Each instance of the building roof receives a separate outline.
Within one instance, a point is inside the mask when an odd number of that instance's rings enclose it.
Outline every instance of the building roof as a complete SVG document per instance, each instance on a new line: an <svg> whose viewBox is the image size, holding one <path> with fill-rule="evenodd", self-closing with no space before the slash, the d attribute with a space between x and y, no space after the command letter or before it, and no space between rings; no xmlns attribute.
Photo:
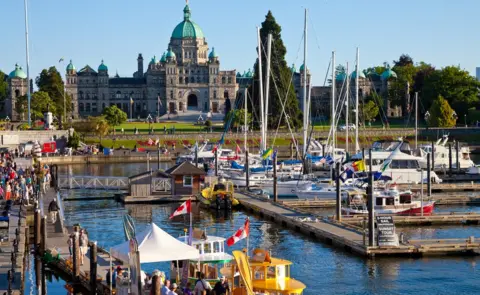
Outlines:
<svg viewBox="0 0 480 295"><path fill-rule="evenodd" d="M165 171L165 173L172 175L206 175L206 172L202 169L198 168L189 162L185 161L170 168Z"/></svg>
<svg viewBox="0 0 480 295"><path fill-rule="evenodd" d="M141 178L152 175L152 177L169 178L172 176L166 173L161 170L156 170L158 171L148 171L134 175L129 177L130 180L133 180Z"/></svg>
<svg viewBox="0 0 480 295"><path fill-rule="evenodd" d="M70 60L70 61L66 68L66 71L72 71L76 70L76 68L73 64L72 60Z"/></svg>
<svg viewBox="0 0 480 295"><path fill-rule="evenodd" d="M88 65L87 65L81 69L78 73L79 75L80 73L80 75L84 73L87 74L97 74L97 72L92 69L94 68L92 68Z"/></svg>
<svg viewBox="0 0 480 295"><path fill-rule="evenodd" d="M164 52L162 55L161 60L160 58L160 62L165 63L166 61L166 56L167 52Z"/></svg>
<svg viewBox="0 0 480 295"><path fill-rule="evenodd" d="M157 59L155 54L154 56L151 60L149 64L151 65L152 64L156 64L157 63Z"/></svg>
<svg viewBox="0 0 480 295"><path fill-rule="evenodd" d="M397 78L397 74L392 70L391 71L390 67L387 67L387 68L381 75L382 80L389 80L387 79L394 77L392 78Z"/></svg>
<svg viewBox="0 0 480 295"><path fill-rule="evenodd" d="M197 24L190 20L191 14L190 8L189 8L188 4L187 4L184 9L184 21L183 21L176 26L173 32L171 37L174 39L195 38L204 38L204 35L202 30Z"/></svg>
<svg viewBox="0 0 480 295"><path fill-rule="evenodd" d="M146 80L143 78L135 78L119 77L115 76L115 78L113 78L109 79L109 84L112 85L123 85L121 84L128 85L141 85L146 84Z"/></svg>
<svg viewBox="0 0 480 295"><path fill-rule="evenodd" d="M99 73L101 71L108 71L108 67L104 64L104 60L102 59L101 63L98 68Z"/></svg>
<svg viewBox="0 0 480 295"><path fill-rule="evenodd" d="M353 71L350 76L352 80L353 79L356 79L356 71ZM364 73L365 72L361 71L360 72L359 78L366 78Z"/></svg>
<svg viewBox="0 0 480 295"><path fill-rule="evenodd" d="M17 64L15 64L15 70L14 70L9 74L9 78L11 79L16 78L26 79L27 77L27 76L23 70L22 67Z"/></svg>
<svg viewBox="0 0 480 295"><path fill-rule="evenodd" d="M172 51L171 46L168 50L168 52L166 54L166 58L175 58L176 56L174 52Z"/></svg>
<svg viewBox="0 0 480 295"><path fill-rule="evenodd" d="M216 48L212 47L212 51L210 52L208 57L210 58L208 59L216 58L218 57L217 52L216 54L215 49Z"/></svg>

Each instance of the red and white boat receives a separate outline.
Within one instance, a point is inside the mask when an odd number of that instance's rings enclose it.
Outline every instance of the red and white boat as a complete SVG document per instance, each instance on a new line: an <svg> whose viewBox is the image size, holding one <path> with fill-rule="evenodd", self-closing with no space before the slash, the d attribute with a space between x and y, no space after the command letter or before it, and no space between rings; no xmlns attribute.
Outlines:
<svg viewBox="0 0 480 295"><path fill-rule="evenodd" d="M434 208L434 201L427 200L423 201L416 199L411 191L399 191L396 185L393 185L383 190L374 191L375 204L374 209L376 214L405 215L422 215L422 204L423 206L423 215L431 215ZM356 194L348 196L346 206L342 208L342 212L347 215L368 214L367 199L366 194Z"/></svg>

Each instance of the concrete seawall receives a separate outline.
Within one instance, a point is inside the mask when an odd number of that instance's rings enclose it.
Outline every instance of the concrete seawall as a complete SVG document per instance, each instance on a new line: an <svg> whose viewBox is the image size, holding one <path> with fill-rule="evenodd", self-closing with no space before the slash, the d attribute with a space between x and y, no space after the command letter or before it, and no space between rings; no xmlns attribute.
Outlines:
<svg viewBox="0 0 480 295"><path fill-rule="evenodd" d="M47 157L42 157L42 163L51 164L65 165L72 164L91 164L114 163L138 163L147 162L147 154L142 154L138 155L127 155L109 156L101 155L69 156ZM169 162L175 159L168 156L160 156L160 162ZM158 161L158 158L156 154L150 154L150 162L152 165Z"/></svg>

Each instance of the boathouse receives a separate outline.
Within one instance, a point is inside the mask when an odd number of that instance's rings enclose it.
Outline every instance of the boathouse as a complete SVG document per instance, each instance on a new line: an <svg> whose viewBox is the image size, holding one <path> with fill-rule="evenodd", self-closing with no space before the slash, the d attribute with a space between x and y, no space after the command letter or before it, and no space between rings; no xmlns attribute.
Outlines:
<svg viewBox="0 0 480 295"><path fill-rule="evenodd" d="M176 165L165 171L165 173L171 175L171 194L176 196L187 195L191 195L196 194L200 192L200 184L206 173L203 169L198 168L190 163L186 161Z"/></svg>
<svg viewBox="0 0 480 295"><path fill-rule="evenodd" d="M163 171L157 170L159 171L149 171L142 173L129 177L129 195L133 197L148 197L153 195L162 194L171 194L171 176Z"/></svg>

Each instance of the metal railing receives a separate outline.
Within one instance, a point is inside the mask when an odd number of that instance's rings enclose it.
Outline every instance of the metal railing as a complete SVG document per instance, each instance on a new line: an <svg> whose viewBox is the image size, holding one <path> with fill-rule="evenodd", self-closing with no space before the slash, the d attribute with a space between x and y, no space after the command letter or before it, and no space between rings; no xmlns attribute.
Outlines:
<svg viewBox="0 0 480 295"><path fill-rule="evenodd" d="M60 175L58 179L58 184L59 188L68 189L90 189L113 190L124 190L128 189L129 185L129 178L127 177L96 176L80 176Z"/></svg>

